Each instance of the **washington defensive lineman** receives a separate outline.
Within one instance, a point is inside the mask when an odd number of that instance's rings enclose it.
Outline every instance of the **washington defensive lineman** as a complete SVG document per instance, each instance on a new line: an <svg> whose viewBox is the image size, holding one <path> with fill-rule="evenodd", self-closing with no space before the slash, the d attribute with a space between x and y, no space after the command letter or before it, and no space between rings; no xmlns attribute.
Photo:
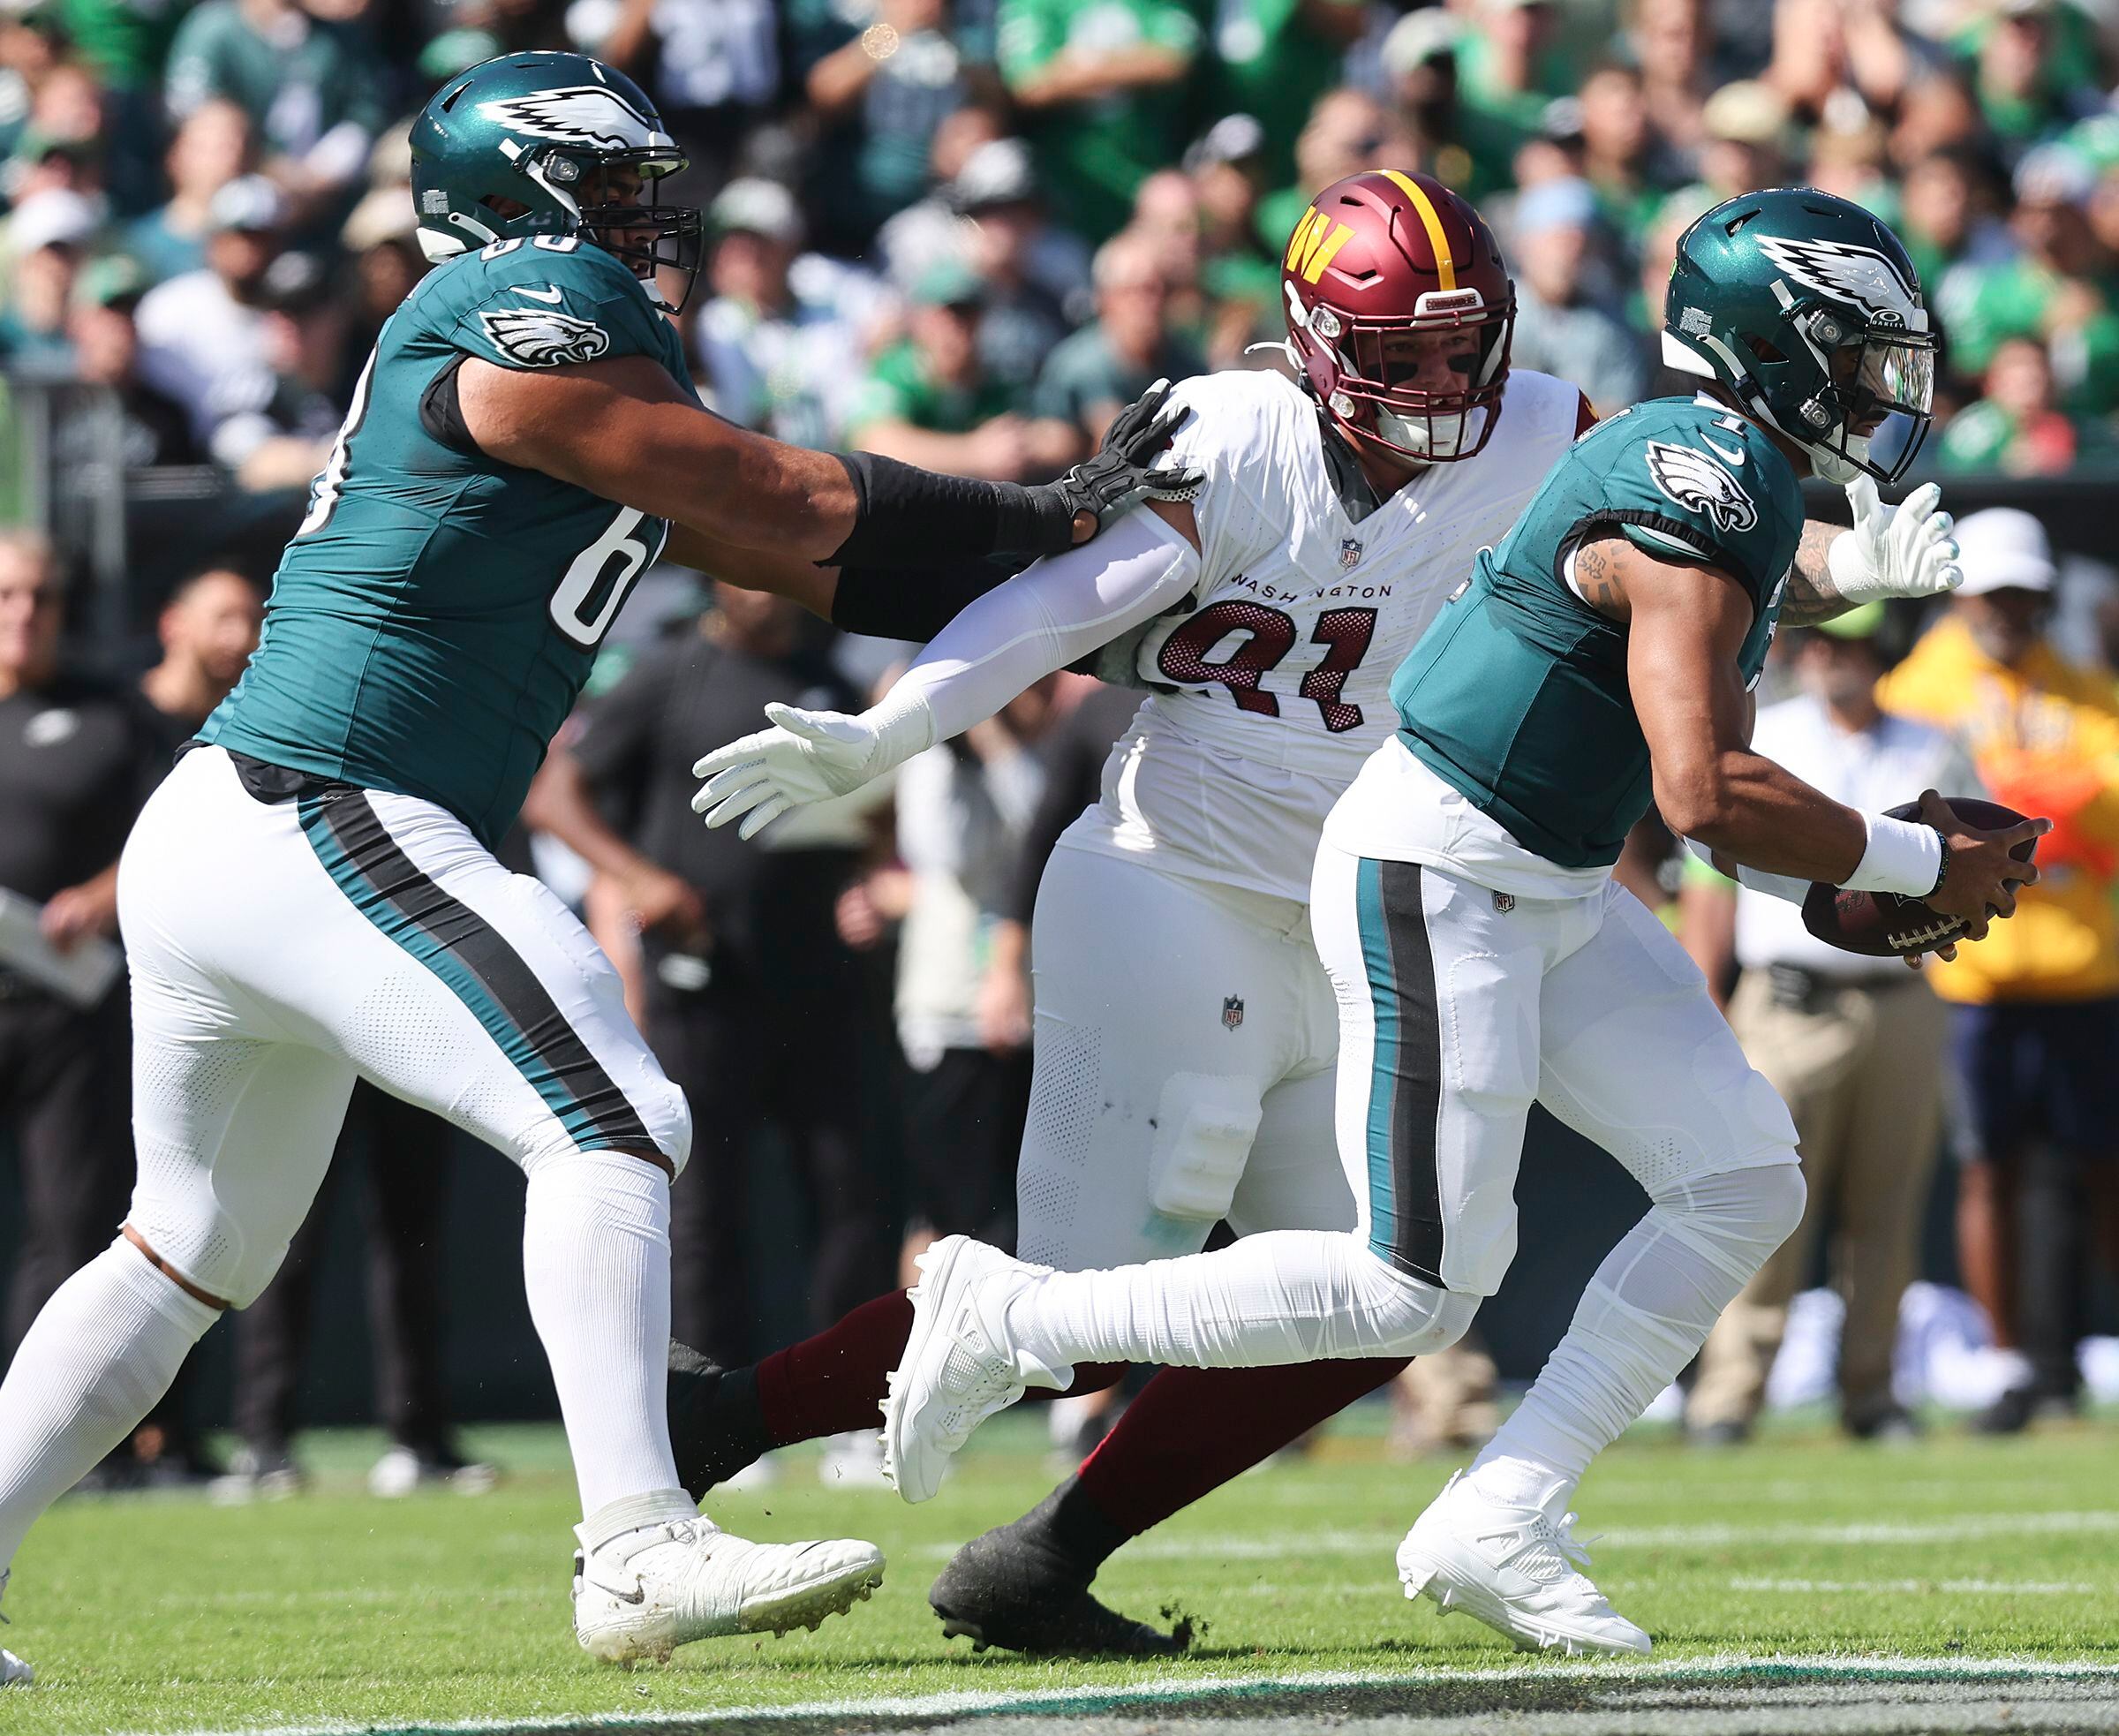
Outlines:
<svg viewBox="0 0 2119 1736"><path fill-rule="evenodd" d="M1368 1160L1347 1179L1329 1151L1329 1066L1354 1024L1310 947L1303 902L1326 809L1400 722L1384 682L1486 545L1499 541L1577 431L1580 394L1539 374L1505 373L1509 283L1477 215L1434 182L1368 173L1326 188L1296 230L1286 271L1291 338L1308 392L1274 374L1240 374L1188 382L1176 396L1196 412L1176 445L1208 478L1196 501L1138 516L1089 553L1052 559L968 609L879 706L859 720L779 713L779 726L702 760L713 821L770 813L853 783L984 713L1026 678L1155 609L1186 610L1153 624L1141 649L1141 675L1181 691L1150 700L1112 757L1105 798L1067 834L1041 886L1036 927L1038 1077L1019 1178L1023 1257L1061 1268L1195 1253L1217 1217L1242 1231L1354 1228ZM1166 1370L1071 1483L1035 1513L968 1548L933 1589L936 1608L955 1629L1028 1649L1144 1649L1170 1642L1102 1608L1085 1588L1109 1550L1381 1383L1433 1338L1349 1337L1324 1320L1286 1323L1271 1356L1207 1355L1206 1343L1274 1302L1282 1268L1267 1236L1248 1265L1217 1267L1238 1289L1189 1293L1206 1313L1158 1359L1218 1369L1309 1355L1347 1359L1277 1373ZM903 1340L909 1310L894 1296L724 1385L713 1405L720 1469L792 1430L856 1427L882 1393L876 1355ZM1947 581L1947 520L1873 509L1851 535L1820 525L1804 560L1814 595L1828 596L1827 547L1851 593L1927 592ZM1340 1272L1303 1300L1358 1312L1358 1286L1395 1268L1346 1235L1321 1239ZM1769 536L1785 537L1775 575L1788 569L1800 523L1790 476ZM931 1487L932 1463L901 1466L909 1496ZM680 1462L689 1464L697 1418L680 1419ZM1348 475L1387 495L1349 498ZM1448 1303L1468 1320L1469 1289Z"/></svg>
<svg viewBox="0 0 2119 1736"><path fill-rule="evenodd" d="M32 1521L136 1424L221 1310L251 1302L269 1281L316 1190L357 1076L448 1117L515 1158L528 1175L524 1255L529 1303L557 1385L584 1507L573 1596L578 1641L601 1658L657 1656L706 1634L813 1626L875 1585L883 1558L866 1543L753 1545L702 1521L674 1470L664 1415L669 1304L668 1189L690 1147L689 1113L625 1015L615 974L563 906L490 855L634 579L658 552L886 630L917 631L924 615L893 562L1062 549L1162 482L1111 451L1058 483L1025 490L801 450L742 432L700 409L654 282L697 239L698 214L644 199L683 162L644 94L625 77L577 55L506 56L450 79L414 121L413 177L421 243L438 265L386 324L276 579L259 653L142 814L122 861L118 902L132 964L139 1182L121 1239L64 1286L34 1325L0 1388L0 1582Z"/></svg>

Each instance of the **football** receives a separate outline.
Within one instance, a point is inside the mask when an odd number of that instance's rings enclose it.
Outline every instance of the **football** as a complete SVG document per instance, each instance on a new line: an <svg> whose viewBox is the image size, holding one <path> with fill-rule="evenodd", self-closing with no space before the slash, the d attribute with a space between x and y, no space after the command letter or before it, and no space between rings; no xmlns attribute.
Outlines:
<svg viewBox="0 0 2119 1736"><path fill-rule="evenodd" d="M1802 907L1804 924L1812 934L1837 948L1855 954L1882 957L1905 956L1934 950L1964 932L1964 920L1938 913L1919 900L1896 894L1851 891L1820 882L1813 884ZM2027 818L2003 805L1975 798L1946 798L1952 811L1970 826L1985 831L2002 830ZM1889 817L1909 820L1918 818L1918 803L1908 803L1889 810ZM2019 860L2032 860L2036 841L2026 840L2012 851Z"/></svg>

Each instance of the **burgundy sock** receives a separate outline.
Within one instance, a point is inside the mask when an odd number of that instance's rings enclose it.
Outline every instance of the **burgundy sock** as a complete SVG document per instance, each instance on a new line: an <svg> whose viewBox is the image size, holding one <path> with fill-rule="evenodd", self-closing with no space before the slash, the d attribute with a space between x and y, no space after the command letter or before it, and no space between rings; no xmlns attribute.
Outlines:
<svg viewBox="0 0 2119 1736"><path fill-rule="evenodd" d="M1078 1491L1124 1536L1137 1536L1282 1448L1358 1399L1396 1377L1409 1358L1326 1361L1304 1365L1237 1370L1163 1369L1127 1408L1116 1427L1080 1467Z"/></svg>
<svg viewBox="0 0 2119 1736"><path fill-rule="evenodd" d="M777 1446L877 1426L889 1373L901 1360L911 1330L913 1309L905 1291L893 1291L863 1304L822 1332L763 1359L755 1368L758 1400L773 1444ZM1113 1385L1125 1371L1123 1364L1081 1365L1068 1393L1076 1396ZM1049 1390L1031 1388L1025 1399L1041 1400L1061 1396Z"/></svg>

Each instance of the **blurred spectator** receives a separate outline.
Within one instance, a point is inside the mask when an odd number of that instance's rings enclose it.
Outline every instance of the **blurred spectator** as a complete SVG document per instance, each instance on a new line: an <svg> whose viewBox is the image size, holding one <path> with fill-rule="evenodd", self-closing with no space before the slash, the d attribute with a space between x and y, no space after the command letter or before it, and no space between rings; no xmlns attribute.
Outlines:
<svg viewBox="0 0 2119 1736"><path fill-rule="evenodd" d="M17 208L7 225L7 244L13 260L9 298L0 314L0 359L12 373L49 381L70 376L75 354L68 325L69 311L86 248L98 227L94 208L77 192L55 188L36 194Z"/></svg>
<svg viewBox="0 0 2119 1736"><path fill-rule="evenodd" d="M2088 70L2079 59L2069 66L2067 31L2060 15L2073 11L2053 0L2000 0L1981 11L1963 42L1974 56L1974 89L1984 122L2007 162L2013 164L2026 151L2101 105L2100 96L2080 74Z"/></svg>
<svg viewBox="0 0 2119 1736"><path fill-rule="evenodd" d="M1199 282L1213 312L1205 341L1210 367L1239 366L1243 347L1279 330L1279 256L1265 253L1256 232L1256 211L1265 187L1263 132L1255 117L1237 113L1223 117L1187 152L1183 165L1193 184L1198 215Z"/></svg>
<svg viewBox="0 0 2119 1736"><path fill-rule="evenodd" d="M2022 251L2014 258L1989 265L1967 264L1949 273L1940 286L1937 308L1949 338L1949 366L1955 375L1969 381L1985 374L2003 338L2027 337L2050 344L2048 351L2070 408L2103 412L2119 404L2119 278L2092 231L2084 206L2093 185L2088 169L2075 154L2055 147L2027 155L2015 175L2017 201L2010 226Z"/></svg>
<svg viewBox="0 0 2119 1736"><path fill-rule="evenodd" d="M1551 0L1468 0L1461 13L1469 27L1457 49L1459 91L1462 109L1462 140L1472 158L1474 185L1480 193L1509 183L1518 149L1542 132L1550 100L1572 91L1572 71L1558 47L1557 11Z"/></svg>
<svg viewBox="0 0 2119 1736"><path fill-rule="evenodd" d="M1693 152L1706 139L1702 109L1715 82L1708 70L1710 39L1703 0L1635 0L1625 42L1641 76L1642 103L1662 133L1681 152Z"/></svg>
<svg viewBox="0 0 2119 1736"><path fill-rule="evenodd" d="M139 339L132 317L142 290L140 270L126 256L114 255L89 261L77 280L69 323L75 378L85 385L103 388L112 396L115 422L101 408L62 411L52 431L56 462L79 475L114 464L123 471L201 463L183 406L139 377ZM122 492L123 476L109 476L104 487Z"/></svg>
<svg viewBox="0 0 2119 1736"><path fill-rule="evenodd" d="M1172 331L1168 320L1169 290L1159 250L1147 237L1128 230L1104 245L1097 255L1094 275L1097 317L1053 351L1038 382L1033 407L1037 417L1064 420L1075 434L1077 457L1095 449L1116 413L1160 377L1177 381L1205 371L1205 363L1189 343Z"/></svg>
<svg viewBox="0 0 2119 1736"><path fill-rule="evenodd" d="M1989 1314L2008 1373L2008 1389L1980 1422L1988 1430L2013 1430L2044 1408L2074 1403L2082 1269L2091 1226L2109 1262L2119 1251L2119 1164L2113 1161L2119 1120L2119 704L2108 676L2066 663L2042 638L2055 573L2043 526L2024 511L1992 508L1957 525L1966 579L1942 619L1882 683L1877 697L1888 710L1949 728L1972 755L1982 783L1995 800L2055 823L2039 845L2040 881L2022 889L2013 918L1927 971L1937 993L1957 1008L1949 1061L1960 1109L1959 1257L1966 1287Z"/></svg>
<svg viewBox="0 0 2119 1736"><path fill-rule="evenodd" d="M984 286L978 346L984 366L993 378L1020 395L1031 388L1045 359L1070 330L1069 305L1085 298L1089 262L1079 238L1051 224L1037 194L1029 150L1019 139L988 141L974 152L945 191L950 204L965 220L966 260Z"/></svg>
<svg viewBox="0 0 2119 1736"><path fill-rule="evenodd" d="M171 195L157 208L133 221L124 231L124 245L155 283L204 268L212 197L249 168L253 132L249 117L239 105L222 98L202 102L179 125L164 159Z"/></svg>
<svg viewBox="0 0 2119 1736"><path fill-rule="evenodd" d="M1514 211L1513 263L1519 307L1512 354L1512 364L1549 373L1580 388L1601 415L1639 402L1646 392L1648 373L1643 348L1612 302L1595 290L1598 263L1594 255L1598 223L1596 195L1587 181L1566 179L1542 183L1522 194Z"/></svg>
<svg viewBox="0 0 2119 1736"><path fill-rule="evenodd" d="M947 0L871 0L850 5L812 1L791 9L791 23L799 33L809 12L816 13L814 61L806 70L805 92L818 120L849 147L830 150L832 231L852 245L863 245L885 219L917 199L927 185L931 142L944 119L966 103L977 82L991 83L992 74L970 62L950 34Z"/></svg>
<svg viewBox="0 0 2119 1736"><path fill-rule="evenodd" d="M950 189L979 150L1004 137L1003 119L996 108L976 103L955 110L936 129L928 160L932 189L927 197L894 215L877 234L876 247L890 281L901 291L914 283L938 260L963 259L967 253L962 215L952 200Z"/></svg>
<svg viewBox="0 0 2119 1736"><path fill-rule="evenodd" d="M1169 299L1169 321L1190 332L1203 329L1207 318L1206 303L1200 286L1203 255L1202 216L1197 192L1189 176L1178 168L1158 170L1143 180L1136 192L1133 215L1124 232L1145 243L1157 259Z"/></svg>
<svg viewBox="0 0 2119 1736"><path fill-rule="evenodd" d="M1051 474L1075 460L1075 431L1058 422L1032 420L1014 411L1007 387L987 374L980 357L981 284L968 268L945 261L931 267L912 291L909 336L878 358L849 408L846 433L856 447L946 472L1002 480Z"/></svg>
<svg viewBox="0 0 2119 1736"><path fill-rule="evenodd" d="M263 308L266 275L279 248L285 205L271 182L255 175L230 182L213 196L208 210L207 266L160 283L143 298L137 311L143 378L185 407L195 437L218 464L237 470L273 431L264 414L276 390Z"/></svg>
<svg viewBox="0 0 2119 1736"><path fill-rule="evenodd" d="M1267 171L1276 179L1284 178L1294 167L1292 145L1318 97L1339 84L1346 51L1361 34L1367 21L1362 0L1216 0L1209 26L1210 52L1204 111L1214 116L1246 112L1262 123L1268 156Z"/></svg>
<svg viewBox="0 0 2119 1736"><path fill-rule="evenodd" d="M1785 100L1769 87L1759 81L1743 80L1723 87L1709 98L1702 112L1703 142L1700 154L1700 177L1712 202L1789 183L1790 119Z"/></svg>
<svg viewBox="0 0 2119 1736"><path fill-rule="evenodd" d="M1995 346L1983 381L1983 396L1966 405L1948 421L1940 442L1936 464L1946 472L1999 472L2015 476L2051 476L2065 473L2088 449L2104 449L2108 445L2060 407L2047 351L2035 338L2010 336Z"/></svg>
<svg viewBox="0 0 2119 1736"><path fill-rule="evenodd" d="M61 953L115 936L117 852L156 774L154 739L135 696L66 668L60 649L64 600L57 562L42 539L19 530L0 533L0 890L40 905L42 936ZM5 1339L9 1354L58 1285L105 1246L121 1217L132 1173L127 1008L121 974L90 1004L78 1004L11 966L0 966L0 1109L16 1144L22 1189L21 1239L9 1299Z"/></svg>
<svg viewBox="0 0 2119 1736"><path fill-rule="evenodd" d="M306 8L294 0L204 0L184 19L170 48L163 87L170 115L179 122L213 98L230 100L247 114L264 155L264 168L305 217L315 215L355 183L365 169L372 140L389 117L386 72L373 57L358 20L366 0L336 0L328 8L315 0Z"/></svg>
<svg viewBox="0 0 2119 1736"><path fill-rule="evenodd" d="M343 417L343 404L333 396L341 385L345 351L346 310L317 257L290 251L271 261L260 290L264 355L272 374L272 394L240 436L250 447L237 472L241 487L257 492L305 488L325 464ZM220 442L225 449L237 436L233 421L224 425Z"/></svg>
<svg viewBox="0 0 2119 1736"><path fill-rule="evenodd" d="M1583 82L1580 96L1581 175L1595 192L1598 210L1610 231L1624 243L1630 255L1636 253L1670 192L1685 180L1678 161L1661 140L1649 119L1640 72L1625 65L1607 64L1594 70Z"/></svg>
<svg viewBox="0 0 2119 1736"><path fill-rule="evenodd" d="M1458 57L1463 29L1456 15L1441 6L1410 11L1391 26L1377 49L1377 80L1413 152L1408 159L1449 185L1476 196L1487 191L1466 144Z"/></svg>
<svg viewBox="0 0 2119 1736"><path fill-rule="evenodd" d="M675 1334L731 1367L750 1360L757 1347L748 1175L758 1132L778 1130L815 1221L807 1303L816 1325L834 1319L886 1284L891 1266L879 1179L862 1159L857 1026L848 1012L861 1003L859 960L833 934L833 905L856 869L864 834L856 798L775 821L755 843L702 826L690 807L698 743L727 741L757 728L767 702L853 711L861 702L824 657L803 644L802 611L784 599L719 586L713 611L644 655L554 753L535 784L525 822L554 833L621 886L640 926L648 972L645 1034L692 1106L696 1130L691 1160L671 1195Z"/></svg>
<svg viewBox="0 0 2119 1736"><path fill-rule="evenodd" d="M163 605L155 624L162 657L141 676L140 690L164 730L168 751L172 756L231 691L257 644L262 623L263 595L259 585L245 573L227 565L209 565L181 581Z"/></svg>
<svg viewBox="0 0 2119 1736"><path fill-rule="evenodd" d="M860 364L860 335L833 305L803 299L789 278L803 240L803 222L791 193L775 183L748 177L730 183L715 200L707 215L713 235L706 282L713 293L698 313L693 338L716 411L737 422L799 445L828 446L835 441Z"/></svg>
<svg viewBox="0 0 2119 1736"><path fill-rule="evenodd" d="M1914 1273L1918 1228L1938 1147L1948 1010L1919 975L1894 960L1872 960L1830 948L1806 932L1799 908L1765 893L1741 888L1688 857L1681 934L1712 985L1723 981L1731 957L1742 970L1728 1013L1747 1057L1783 1097L1794 1117L1809 1197L1803 1224L1723 1313L1704 1348L1687 1407L1688 1430L1708 1445L1743 1439L1757 1420L1793 1295L1806 1286L1819 1233L1830 1225L1829 1272L1845 1305L1838 1372L1842 1427L1859 1439L1911 1434L1913 1423L1893 1399L1891 1381L1900 1299ZM1794 658L1801 694L1760 711L1753 744L1807 783L1863 811L1882 811L1925 789L1975 796L1979 788L1964 753L1942 729L1887 714L1875 703L1875 684L1890 662L1880 639L1887 622L1882 605L1870 604L1802 637Z"/></svg>
<svg viewBox="0 0 2119 1736"><path fill-rule="evenodd" d="M896 1020L900 1040L914 1074L907 1093L908 1151L912 1163L910 1227L901 1268L938 1235L966 1232L1013 1246L1014 1174L1031 1083L1028 1030L998 1018L984 1001L993 929L1011 911L1025 838L1043 796L1046 773L1032 746L1050 723L1057 677L1046 677L965 735L918 755L900 771L897 788L897 851L910 876L899 949Z"/></svg>
<svg viewBox="0 0 2119 1736"><path fill-rule="evenodd" d="M1804 125L1851 130L1873 116L1892 113L1905 89L1923 71L1939 66L1942 57L1930 44L1924 62L1916 40L1898 27L1894 0L1776 0L1772 8L1772 56L1760 79L1786 102L1792 116Z"/></svg>
<svg viewBox="0 0 2119 1736"><path fill-rule="evenodd" d="M1146 174L1177 159L1185 140L1181 90L1200 47L1200 26L1180 0L1000 0L997 20L999 63L1010 95L1030 119L1030 140L1038 153L1042 181L1062 219L1093 243L1105 238L1125 222L1135 188Z"/></svg>
<svg viewBox="0 0 2119 1736"><path fill-rule="evenodd" d="M1906 89L1890 127L1889 155L1902 172L1940 150L1983 147L1982 121L1968 85L1957 75L1947 73L1925 78Z"/></svg>
<svg viewBox="0 0 2119 1736"><path fill-rule="evenodd" d="M1273 260L1280 259L1296 223L1314 193L1334 181L1377 164L1414 160L1414 148L1401 128L1374 97L1351 87L1330 92L1319 99L1295 145L1296 174L1294 182L1265 197L1258 205L1257 227L1258 237Z"/></svg>
<svg viewBox="0 0 2119 1736"><path fill-rule="evenodd" d="M737 166L746 131L765 117L779 93L781 74L778 19L773 0L576 0L565 9L571 45L615 64L652 90L663 119L691 159L688 175L668 186L701 203Z"/></svg>
<svg viewBox="0 0 2119 1736"><path fill-rule="evenodd" d="M1912 260L1931 306L1949 270L1967 261L1984 268L2006 258L2014 249L2006 228L1995 214L1993 192L1984 166L1974 154L1958 148L1937 152L1917 163L1906 174L1900 190L1900 210L1896 230Z"/></svg>

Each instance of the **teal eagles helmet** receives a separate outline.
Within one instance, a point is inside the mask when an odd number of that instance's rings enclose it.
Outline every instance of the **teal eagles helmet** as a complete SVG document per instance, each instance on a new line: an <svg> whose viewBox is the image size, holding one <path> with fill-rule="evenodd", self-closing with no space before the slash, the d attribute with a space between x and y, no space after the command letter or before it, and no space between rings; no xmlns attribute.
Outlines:
<svg viewBox="0 0 2119 1736"><path fill-rule="evenodd" d="M1865 473L1888 485L1908 470L1930 425L1936 345L1914 268L1898 238L1861 207L1814 189L1775 189L1730 199L1701 215L1681 235L1666 299L1663 358L1672 368L1717 381L1733 395L1745 413L1780 431L1806 452L1818 476L1843 485Z"/></svg>
<svg viewBox="0 0 2119 1736"><path fill-rule="evenodd" d="M503 238L577 234L625 261L660 299L654 273L666 265L685 273L682 307L698 268L701 219L697 208L649 203L655 183L686 168L687 161L645 93L623 73L583 55L536 50L498 57L453 76L432 96L413 122L411 140L419 241L428 260L435 262ZM640 177L639 203L616 197L609 177L612 170L631 170Z"/></svg>

